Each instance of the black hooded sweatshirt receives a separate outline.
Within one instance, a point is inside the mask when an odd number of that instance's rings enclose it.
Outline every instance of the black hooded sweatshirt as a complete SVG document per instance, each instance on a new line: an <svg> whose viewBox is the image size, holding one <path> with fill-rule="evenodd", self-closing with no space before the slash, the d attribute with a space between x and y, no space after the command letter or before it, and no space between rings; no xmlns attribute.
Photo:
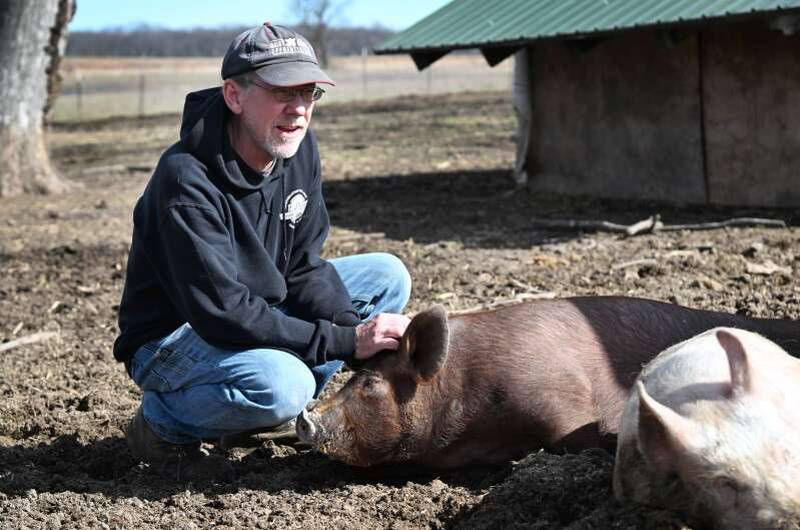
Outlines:
<svg viewBox="0 0 800 530"><path fill-rule="evenodd" d="M125 285L119 311L120 334L114 343L114 358L127 363L141 345L165 336L187 322L207 343L234 351L259 347L277 348L291 352L311 366L333 359L351 360L355 349L355 326L361 322L335 269L319 255L330 225L321 190L321 171L316 139L310 130L293 158L278 160L267 177L249 168L229 145L225 124L229 112L218 87L189 94L185 101L180 140L164 153L134 210L134 225Z"/></svg>

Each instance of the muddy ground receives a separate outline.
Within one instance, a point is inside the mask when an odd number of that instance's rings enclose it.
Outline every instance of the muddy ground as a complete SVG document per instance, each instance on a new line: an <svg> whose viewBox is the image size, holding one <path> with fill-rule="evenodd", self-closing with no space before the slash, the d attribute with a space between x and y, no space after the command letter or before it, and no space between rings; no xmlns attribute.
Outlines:
<svg viewBox="0 0 800 530"><path fill-rule="evenodd" d="M507 466L446 472L366 472L346 467L298 447L268 444L249 454L231 454L240 478L231 485L174 484L156 477L130 457L122 432L141 395L111 356L130 233L131 209L162 149L175 138L179 117L170 115L138 120L110 120L80 125L54 125L49 139L55 162L78 187L64 196L0 199L0 345L44 331L57 333L50 339L0 352L0 528L317 528L437 528L687 528L679 515L616 504L609 489L613 456L599 450L576 455L534 454ZM509 191L508 169L512 164L514 119L507 94L469 94L449 97L401 98L389 102L320 106L314 120L323 151L327 195L334 228L325 252L330 256L378 250L393 252L406 262L414 281L409 313L439 301L456 311L509 303L537 296L589 294L625 294L756 316L800 318L800 212L665 206L653 203L600 201ZM537 228L532 219L601 219L626 224L659 212L666 223L700 222L749 215L784 219L790 226L784 229L744 228L663 233L625 238L613 233Z"/></svg>

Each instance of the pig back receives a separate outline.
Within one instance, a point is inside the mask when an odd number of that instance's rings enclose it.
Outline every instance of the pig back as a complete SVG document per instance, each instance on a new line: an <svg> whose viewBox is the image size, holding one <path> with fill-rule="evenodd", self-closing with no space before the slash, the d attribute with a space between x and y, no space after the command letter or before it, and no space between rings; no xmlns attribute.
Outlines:
<svg viewBox="0 0 800 530"><path fill-rule="evenodd" d="M662 351L713 327L727 325L760 331L772 338L790 342L800 336L800 326L797 322L751 318L719 312L697 310L662 302L631 297L595 296L536 301L484 312L451 317L451 355L457 367L450 370L458 374L458 386L472 389L473 408L485 411L488 403L504 402L512 417L519 418L542 438L545 447L565 441L568 449L581 449L588 445L601 445L613 448L625 402L636 378L643 367ZM575 444L569 436L574 432Z"/></svg>
<svg viewBox="0 0 800 530"><path fill-rule="evenodd" d="M449 377L455 379L451 393L464 394L465 414L480 418L488 430L499 429L507 433L506 445L513 436L523 440L529 450L536 447L575 450L600 446L613 448L617 422L628 388L644 360L650 357L639 347L629 346L616 358L603 334L597 331L609 317L603 306L610 311L616 307L610 299L599 299L589 314L570 298L532 302L480 313L455 316L450 319L451 339L448 362Z"/></svg>

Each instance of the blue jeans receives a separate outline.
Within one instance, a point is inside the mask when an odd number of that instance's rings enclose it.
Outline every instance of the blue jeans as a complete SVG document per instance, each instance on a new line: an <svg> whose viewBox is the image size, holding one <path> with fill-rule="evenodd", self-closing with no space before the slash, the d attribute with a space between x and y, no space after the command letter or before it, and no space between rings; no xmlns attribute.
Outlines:
<svg viewBox="0 0 800 530"><path fill-rule="evenodd" d="M174 443L184 443L278 425L297 416L308 403L317 396L343 363L337 360L310 368L292 354L280 350L263 348L235 351L218 348L205 342L187 323L167 336L143 345L134 355L131 362L131 376L143 392L142 404L144 416L155 433L161 438ZM409 298L411 283L409 273L400 260L390 254L372 253L329 260L342 279L361 318L365 321L382 312L401 313Z"/></svg>

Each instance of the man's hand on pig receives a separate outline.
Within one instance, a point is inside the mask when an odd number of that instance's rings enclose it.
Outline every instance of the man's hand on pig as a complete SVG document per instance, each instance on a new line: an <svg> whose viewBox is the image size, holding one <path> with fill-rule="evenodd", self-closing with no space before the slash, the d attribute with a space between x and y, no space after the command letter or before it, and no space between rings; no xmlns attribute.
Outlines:
<svg viewBox="0 0 800 530"><path fill-rule="evenodd" d="M373 319L356 327L356 344L355 359L360 360L368 359L378 352L384 350L397 350L402 336L410 322L409 318L403 315L390 313L380 313Z"/></svg>

